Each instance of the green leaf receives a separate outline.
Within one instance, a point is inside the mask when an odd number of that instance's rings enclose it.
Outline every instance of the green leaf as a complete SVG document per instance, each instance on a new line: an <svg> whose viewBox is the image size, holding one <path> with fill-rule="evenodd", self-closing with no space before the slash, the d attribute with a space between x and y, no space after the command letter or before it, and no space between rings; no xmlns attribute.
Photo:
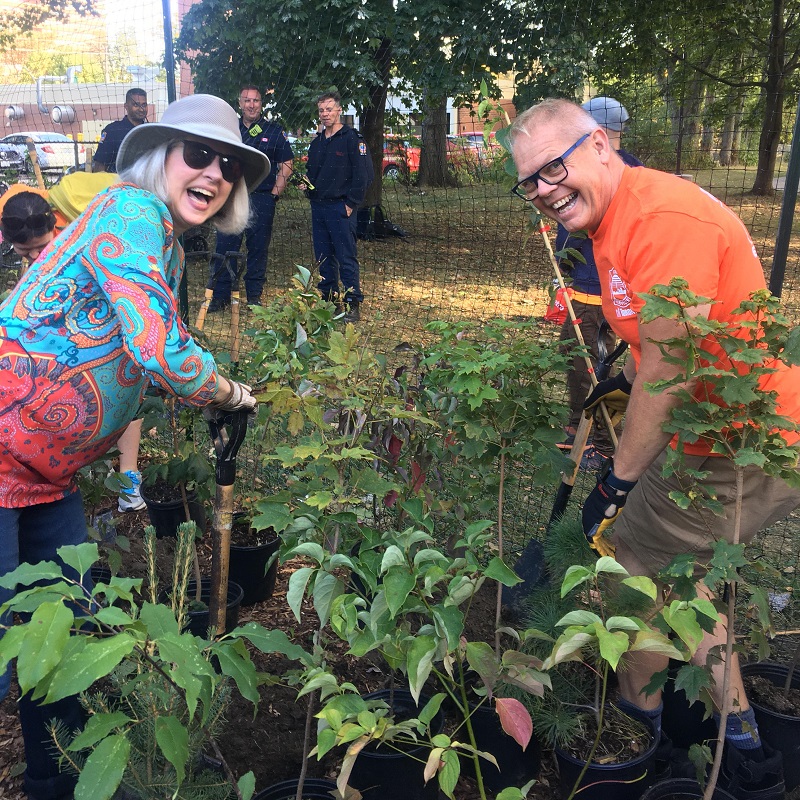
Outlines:
<svg viewBox="0 0 800 800"><path fill-rule="evenodd" d="M342 583L334 574L318 572L313 589L313 600L314 608L323 626L327 624L330 616L330 612L333 601L343 592Z"/></svg>
<svg viewBox="0 0 800 800"><path fill-rule="evenodd" d="M497 581L505 586L512 587L522 582L522 579L517 576L499 557L493 557L487 566L485 572L486 576Z"/></svg>
<svg viewBox="0 0 800 800"><path fill-rule="evenodd" d="M287 594L287 603L299 622L301 619L301 611L302 605L305 595L307 585L315 569L310 567L303 567L294 571L290 576Z"/></svg>
<svg viewBox="0 0 800 800"><path fill-rule="evenodd" d="M133 650L136 642L129 634L123 632L108 638L90 641L82 650L61 663L54 673L54 679L47 694L47 702L52 703L69 696L86 690L97 680L111 673L116 666Z"/></svg>
<svg viewBox="0 0 800 800"><path fill-rule="evenodd" d="M597 561L595 567L595 573L597 574L606 573L628 575L627 570L614 558L607 556L602 556Z"/></svg>
<svg viewBox="0 0 800 800"><path fill-rule="evenodd" d="M0 587L14 590L18 585L29 586L40 581L50 581L63 579L62 570L53 562L45 561L35 564L23 563L10 572L0 576Z"/></svg>
<svg viewBox="0 0 800 800"><path fill-rule="evenodd" d="M71 611L60 602L47 602L37 608L26 628L26 634L19 651L17 666L17 673L20 686L23 693L32 688L49 673L59 665L66 647L74 617Z"/></svg>
<svg viewBox="0 0 800 800"><path fill-rule="evenodd" d="M82 576L90 570L91 566L99 560L98 545L94 542L87 542L79 545L69 545L58 548L56 552L66 565L73 568L78 575Z"/></svg>
<svg viewBox="0 0 800 800"><path fill-rule="evenodd" d="M256 669L250 658L245 642L241 639L234 639L220 642L213 647L212 651L218 658L221 672L234 680L241 695L255 705L259 703L258 684Z"/></svg>
<svg viewBox="0 0 800 800"><path fill-rule="evenodd" d="M644 576L632 576L624 579L621 583L645 595L655 602L657 595L657 588L652 579Z"/></svg>
<svg viewBox="0 0 800 800"><path fill-rule="evenodd" d="M139 616L140 621L145 625L149 638L157 640L166 635L172 635L177 636L179 633L178 625L173 612L168 606L161 604L154 604L147 602L143 602L141 608Z"/></svg>
<svg viewBox="0 0 800 800"><path fill-rule="evenodd" d="M415 577L409 571L404 561L402 566L389 569L387 573L384 577L384 589L391 616L396 616L398 612L405 602L408 596L415 586Z"/></svg>
<svg viewBox="0 0 800 800"><path fill-rule="evenodd" d="M443 766L438 773L438 779L440 787L447 797L454 798L454 790L460 775L460 760L458 754L452 750L445 750L441 755L441 759Z"/></svg>
<svg viewBox="0 0 800 800"><path fill-rule="evenodd" d="M118 788L121 782L128 763L130 752L130 744L124 736L114 735L103 740L88 757L80 774L74 793L75 800L110 800Z"/></svg>
<svg viewBox="0 0 800 800"><path fill-rule="evenodd" d="M122 712L114 712L112 713L100 713L91 715L83 731L74 738L67 749L72 752L92 747L98 742L106 737L117 728L124 728L132 719Z"/></svg>
<svg viewBox="0 0 800 800"><path fill-rule="evenodd" d="M416 703L419 703L419 697L432 668L432 664L436 649L436 643L432 636L417 636L412 639L407 656L407 664L409 687Z"/></svg>
<svg viewBox="0 0 800 800"><path fill-rule="evenodd" d="M557 627L565 627L571 625L592 625L596 623L602 623L602 619L596 614L587 610L576 610L566 613L556 624Z"/></svg>
<svg viewBox="0 0 800 800"><path fill-rule="evenodd" d="M612 669L616 670L620 659L629 648L630 642L628 635L621 631L610 632L598 624L596 628L599 647L601 657L606 660Z"/></svg>
<svg viewBox="0 0 800 800"><path fill-rule="evenodd" d="M493 649L487 642L467 642L465 650L465 656L470 666L480 677L486 687L491 692L496 684L500 673L499 665Z"/></svg>
<svg viewBox="0 0 800 800"><path fill-rule="evenodd" d="M189 732L177 717L171 715L167 716L160 715L155 718L155 730L157 743L166 759L174 766L177 774L178 784L182 783L185 777L185 767L189 757Z"/></svg>
<svg viewBox="0 0 800 800"><path fill-rule="evenodd" d="M255 791L256 782L254 773L251 771L241 777L237 783L238 788L243 800L251 800L252 797Z"/></svg>
<svg viewBox="0 0 800 800"><path fill-rule="evenodd" d="M300 646L290 641L285 632L281 630L268 630L255 622L249 622L242 626L238 627L229 635L233 637L240 636L246 638L258 649L264 653L280 653L292 659L300 661L308 666L313 663L313 657Z"/></svg>
<svg viewBox="0 0 800 800"><path fill-rule="evenodd" d="M563 579L561 589L561 598L565 597L569 592L577 586L587 581L594 580L594 572L585 566L579 565L573 565L568 568Z"/></svg>

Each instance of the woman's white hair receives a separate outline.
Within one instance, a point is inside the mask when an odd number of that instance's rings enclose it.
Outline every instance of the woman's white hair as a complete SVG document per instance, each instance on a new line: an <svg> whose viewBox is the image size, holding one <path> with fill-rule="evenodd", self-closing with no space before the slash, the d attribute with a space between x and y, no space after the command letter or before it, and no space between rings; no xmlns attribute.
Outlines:
<svg viewBox="0 0 800 800"><path fill-rule="evenodd" d="M182 140L174 139L158 145L143 155L119 173L121 181L132 183L153 194L167 204L168 200L168 189L165 165L167 154ZM250 202L246 184L243 177L236 181L226 202L217 214L209 220L222 234L239 234L245 229L250 219Z"/></svg>

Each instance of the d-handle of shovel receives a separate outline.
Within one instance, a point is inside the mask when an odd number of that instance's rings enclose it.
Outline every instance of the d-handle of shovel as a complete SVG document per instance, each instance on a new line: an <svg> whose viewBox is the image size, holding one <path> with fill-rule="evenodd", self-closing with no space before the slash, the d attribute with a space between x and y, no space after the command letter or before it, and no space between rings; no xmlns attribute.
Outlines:
<svg viewBox="0 0 800 800"><path fill-rule="evenodd" d="M204 407L203 413L208 425L211 438L214 444L217 459L216 464L215 479L218 486L232 486L235 480L236 466L236 457L246 435L249 411L243 409L235 411L226 411Z"/></svg>

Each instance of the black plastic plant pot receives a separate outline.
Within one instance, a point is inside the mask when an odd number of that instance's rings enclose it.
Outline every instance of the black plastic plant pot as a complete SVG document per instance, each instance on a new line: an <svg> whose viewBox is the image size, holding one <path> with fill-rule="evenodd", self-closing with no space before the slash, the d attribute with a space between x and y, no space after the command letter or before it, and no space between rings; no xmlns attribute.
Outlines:
<svg viewBox="0 0 800 800"><path fill-rule="evenodd" d="M331 800L332 794L337 788L335 783L327 780L315 778L307 778L304 782L302 797L306 800ZM295 779L281 782L254 795L253 800L295 800L299 781Z"/></svg>
<svg viewBox="0 0 800 800"><path fill-rule="evenodd" d="M697 800L704 797L704 791L695 780L683 778L676 778L660 781L649 788L641 796L641 800ZM737 800L734 796L720 787L716 787L711 800Z"/></svg>
<svg viewBox="0 0 800 800"><path fill-rule="evenodd" d="M165 501L154 500L148 497L148 490L151 488L144 484L140 489L141 496L146 505L149 519L156 531L157 539L176 536L178 527L181 523L186 521L184 506L181 498ZM188 504L191 519L195 522L200 532L204 532L206 520L204 507L192 491L188 495Z"/></svg>
<svg viewBox="0 0 800 800"><path fill-rule="evenodd" d="M200 602L205 605L205 609L192 610L187 610L186 614L188 620L183 629L199 637L206 637L210 626L210 613L208 609L211 595L211 578L202 578L201 583ZM229 633L237 626L243 594L242 587L230 580L227 587L226 620L225 633ZM188 609L195 597L196 580L188 581L186 605ZM160 603L168 604L171 591L171 587L160 593L159 598Z"/></svg>
<svg viewBox="0 0 800 800"><path fill-rule="evenodd" d="M492 754L498 762L498 768L486 759L480 758L480 766L485 786L492 791L498 792L507 787L520 787L538 776L541 764L541 750L538 741L533 736L525 750L510 736L503 731L498 715L492 706L484 704L472 712L471 720L478 750ZM474 775L474 761L470 758L462 757L462 769L466 774ZM467 732L462 728L458 738L464 740Z"/></svg>
<svg viewBox="0 0 800 800"><path fill-rule="evenodd" d="M230 545L229 574L230 579L241 586L245 592L241 605L248 606L270 599L274 591L278 567L278 558L274 558L267 569L267 565L280 548L280 539L276 534L264 544L252 546L243 546L234 544ZM234 526L239 522L234 514Z"/></svg>
<svg viewBox="0 0 800 800"><path fill-rule="evenodd" d="M580 793L576 796L583 800L638 800L653 781L655 776L655 756L659 739L652 736L653 725L651 720L640 720L647 724L651 732L651 743L647 750L636 758L629 761L615 764L590 764L580 783ZM574 757L559 748L555 748L555 754L559 769L561 794L564 799L569 796L586 762Z"/></svg>
<svg viewBox="0 0 800 800"><path fill-rule="evenodd" d="M754 710L760 734L764 741L782 754L784 776L787 792L800 785L800 717L785 714L768 707L754 699L748 691L748 697ZM770 662L758 662L742 665L741 670L743 678L761 676L780 688L784 686L788 673L788 666ZM800 666L793 672L791 689L800 689Z"/></svg>
<svg viewBox="0 0 800 800"><path fill-rule="evenodd" d="M424 779L424 766L431 749L424 745L408 747L401 752L385 743L378 746L369 745L357 756L348 785L359 790L363 800L437 800L439 793L438 781L435 777L425 784ZM430 698L421 695L418 707L409 690L403 689L388 689L364 695L364 699L380 699L393 707L395 720L415 718ZM430 727L432 736L440 733L444 725L444 716L440 711L432 721Z"/></svg>

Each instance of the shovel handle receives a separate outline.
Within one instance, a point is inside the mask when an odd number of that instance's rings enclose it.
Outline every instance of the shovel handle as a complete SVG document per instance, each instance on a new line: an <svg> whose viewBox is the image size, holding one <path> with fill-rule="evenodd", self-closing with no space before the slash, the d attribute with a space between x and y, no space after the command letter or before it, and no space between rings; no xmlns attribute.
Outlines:
<svg viewBox="0 0 800 800"><path fill-rule="evenodd" d="M236 457L246 435L249 412L245 410L229 411L205 407L202 412L208 424L211 438L213 442L217 458L215 479L218 486L232 486L235 480L236 464Z"/></svg>

